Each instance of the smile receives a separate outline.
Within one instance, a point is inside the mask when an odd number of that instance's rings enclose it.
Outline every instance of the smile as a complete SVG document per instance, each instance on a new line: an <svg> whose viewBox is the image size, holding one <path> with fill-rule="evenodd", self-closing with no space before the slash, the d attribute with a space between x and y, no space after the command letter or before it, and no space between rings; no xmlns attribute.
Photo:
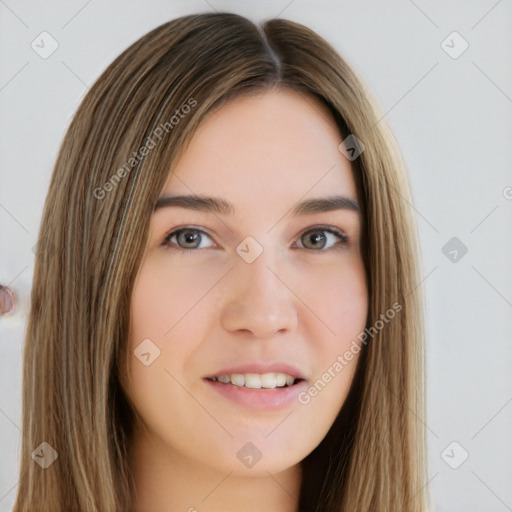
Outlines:
<svg viewBox="0 0 512 512"><path fill-rule="evenodd" d="M219 382L225 384L231 384L240 387L255 389L269 389L287 387L292 386L296 381L301 380L285 373L273 373L256 374L258 373L235 373L227 375L219 375L208 379L214 382Z"/></svg>

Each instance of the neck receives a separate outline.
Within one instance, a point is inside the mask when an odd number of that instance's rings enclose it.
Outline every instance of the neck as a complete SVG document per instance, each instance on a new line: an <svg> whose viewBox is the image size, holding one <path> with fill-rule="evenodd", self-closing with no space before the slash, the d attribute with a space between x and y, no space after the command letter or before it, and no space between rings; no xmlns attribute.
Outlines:
<svg viewBox="0 0 512 512"><path fill-rule="evenodd" d="M223 471L201 463L171 449L147 434L141 434L132 442L132 473L134 477L136 492L134 503L132 508L133 512L211 512L219 510L226 512L262 512L295 512L298 508L298 499L300 491L301 469L299 464L274 475L250 476L238 475L233 471Z"/></svg>

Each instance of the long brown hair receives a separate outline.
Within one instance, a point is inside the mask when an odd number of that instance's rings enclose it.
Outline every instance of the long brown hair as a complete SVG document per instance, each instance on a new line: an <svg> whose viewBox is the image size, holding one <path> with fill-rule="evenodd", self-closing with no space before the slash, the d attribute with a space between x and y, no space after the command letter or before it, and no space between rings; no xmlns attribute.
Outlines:
<svg viewBox="0 0 512 512"><path fill-rule="evenodd" d="M205 117L237 95L260 93L271 87L289 88L322 101L331 111L343 139L352 134L365 144L363 153L351 163L364 209L364 254L370 298L367 325L370 329L395 302L401 306L399 314L365 342L350 393L332 428L318 447L303 462L300 510L329 512L384 511L424 512L426 507L423 415L423 335L417 236L410 207L410 198L401 158L392 136L367 90L348 65L326 41L301 24L275 18L258 25L232 12L184 16L161 25L130 46L105 71L84 98L66 134L56 162L44 210L37 250L30 312L24 348L23 401L23 433L19 487L14 512L52 511L122 512L130 509L135 488L128 464L129 444L136 414L123 393L121 383L127 367L126 345L131 291L144 254L152 210L174 164ZM38 449L59 457L44 469L32 453Z"/></svg>

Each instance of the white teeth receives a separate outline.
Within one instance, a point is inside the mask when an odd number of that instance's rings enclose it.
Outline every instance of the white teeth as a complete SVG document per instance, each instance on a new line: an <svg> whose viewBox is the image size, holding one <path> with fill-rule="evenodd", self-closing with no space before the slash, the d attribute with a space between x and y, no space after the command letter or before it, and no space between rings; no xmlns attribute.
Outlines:
<svg viewBox="0 0 512 512"><path fill-rule="evenodd" d="M237 386L244 386L245 382L245 379L243 374L232 374L230 377L231 383Z"/></svg>
<svg viewBox="0 0 512 512"><path fill-rule="evenodd" d="M245 381L245 387L249 388L253 388L257 389L262 387L262 384L260 375L256 374L246 374L244 375Z"/></svg>
<svg viewBox="0 0 512 512"><path fill-rule="evenodd" d="M282 373L272 373L260 374L248 373L246 374L241 374L221 375L212 379L213 380L226 384L230 383L236 386L257 389L265 388L270 389L280 387L290 386L294 384L295 378L290 375Z"/></svg>
<svg viewBox="0 0 512 512"><path fill-rule="evenodd" d="M276 374L276 386L278 387L282 387L286 385L286 375L281 373L277 373L279 374Z"/></svg>
<svg viewBox="0 0 512 512"><path fill-rule="evenodd" d="M260 383L261 381L261 387L268 388L275 388L277 384L276 379L276 374L272 373L269 373L261 375Z"/></svg>

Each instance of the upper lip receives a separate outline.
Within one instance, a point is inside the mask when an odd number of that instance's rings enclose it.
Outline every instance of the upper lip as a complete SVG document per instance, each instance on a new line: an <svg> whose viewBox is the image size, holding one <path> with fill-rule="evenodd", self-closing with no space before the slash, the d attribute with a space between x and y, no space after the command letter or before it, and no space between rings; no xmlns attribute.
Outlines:
<svg viewBox="0 0 512 512"><path fill-rule="evenodd" d="M241 364L232 366L221 369L212 374L208 375L206 378L218 377L222 375L241 374L246 374L251 373L255 374L278 373L288 374L297 379L305 380L306 378L302 372L295 366L287 363L276 362L268 363L259 363L251 362L253 363Z"/></svg>

